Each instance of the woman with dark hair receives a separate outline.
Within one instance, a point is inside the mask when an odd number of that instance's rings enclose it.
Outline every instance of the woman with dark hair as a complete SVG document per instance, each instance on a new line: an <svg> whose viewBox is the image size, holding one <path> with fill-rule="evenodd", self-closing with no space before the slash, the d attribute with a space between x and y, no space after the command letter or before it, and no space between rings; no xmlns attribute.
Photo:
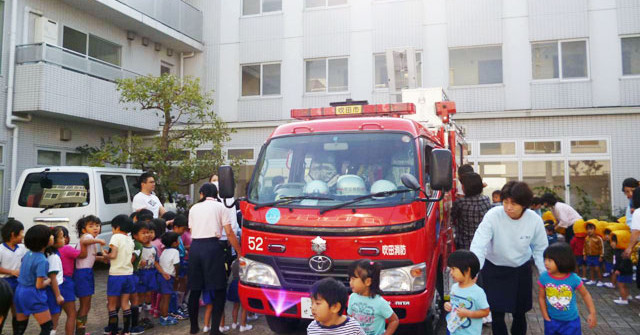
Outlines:
<svg viewBox="0 0 640 335"><path fill-rule="evenodd" d="M226 288L227 280L226 276L224 251L219 240L224 230L232 247L240 254L240 246L236 236L232 229L226 207L221 203L217 201L218 191L216 186L210 183L205 183L200 189L200 201L189 210L189 227L191 231L192 242L190 250L188 276L188 286L191 291L188 304L191 326L190 334L195 334L199 332L198 318L199 302L200 296L203 290L214 291L213 311L210 334L222 334L215 325L219 325L223 314L226 297Z"/></svg>
<svg viewBox="0 0 640 335"><path fill-rule="evenodd" d="M455 239L456 249L463 249L468 250L476 230L485 215L492 206L488 197L482 194L483 188L483 181L480 175L474 172L470 172L460 176L463 191L465 196L456 199L452 205L451 216L453 224L455 228Z"/></svg>
<svg viewBox="0 0 640 335"><path fill-rule="evenodd" d="M492 314L492 330L494 335L504 335L508 333L505 321L505 313L511 313L513 317L511 335L525 335L527 330L526 314L532 307L532 268L530 262L532 257L540 273L545 272L543 253L548 245L546 234L541 217L528 208L533 198L533 193L527 184L523 182L511 181L502 188L501 195L503 206L490 209L486 214L479 226L471 243L470 249L478 258L482 267L481 274L482 283L488 299Z"/></svg>
<svg viewBox="0 0 640 335"><path fill-rule="evenodd" d="M565 236L566 243L569 243L573 237L573 225L577 220L582 220L582 216L574 209L569 205L560 201L551 193L545 193L541 198L543 205L551 210L557 221L554 228Z"/></svg>

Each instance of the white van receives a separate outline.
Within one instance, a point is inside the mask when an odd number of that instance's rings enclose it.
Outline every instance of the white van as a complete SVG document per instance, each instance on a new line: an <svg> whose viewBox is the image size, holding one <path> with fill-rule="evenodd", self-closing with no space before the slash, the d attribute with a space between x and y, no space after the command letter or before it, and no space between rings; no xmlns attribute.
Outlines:
<svg viewBox="0 0 640 335"><path fill-rule="evenodd" d="M68 228L72 244L78 241L78 234L76 230L76 221L84 216L94 215L101 219L102 225L101 238L108 242L111 235L110 220L120 214L130 215L132 198L139 192L138 177L142 174L141 170L79 166L58 166L54 167L33 168L25 170L21 175L11 201L9 216L25 224L25 231L34 224L42 224L52 227L61 225Z"/></svg>

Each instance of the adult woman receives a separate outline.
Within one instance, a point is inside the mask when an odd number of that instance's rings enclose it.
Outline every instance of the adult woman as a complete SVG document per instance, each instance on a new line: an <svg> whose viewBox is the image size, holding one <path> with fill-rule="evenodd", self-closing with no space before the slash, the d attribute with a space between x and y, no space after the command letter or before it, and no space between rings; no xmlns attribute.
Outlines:
<svg viewBox="0 0 640 335"><path fill-rule="evenodd" d="M223 228L231 245L239 255L240 246L236 236L231 227L227 210L224 205L217 201L218 192L216 186L210 183L206 183L200 189L200 202L194 205L189 212L189 227L191 231L192 242L190 250L188 277L188 286L191 291L188 304L191 324L191 335L199 332L198 318L199 302L200 296L203 290L214 291L213 311L211 325L219 325L223 313L226 296L226 278L224 262L224 251L219 242ZM212 327L209 334L222 334L217 327Z"/></svg>
<svg viewBox="0 0 640 335"><path fill-rule="evenodd" d="M451 212L451 216L456 232L455 241L456 249L464 249L468 250L476 230L479 224L488 210L492 208L491 202L488 197L482 194L483 188L483 181L480 175L474 172L470 172L460 176L462 186L465 196L456 199L452 206Z"/></svg>
<svg viewBox="0 0 640 335"><path fill-rule="evenodd" d="M545 193L541 198L544 207L549 208L552 212L557 221L554 227L559 228L561 233L563 228L564 230L565 241L569 244L573 236L573 225L577 220L582 220L582 216L568 204L561 202L551 193Z"/></svg>
<svg viewBox="0 0 640 335"><path fill-rule="evenodd" d="M511 181L501 189L502 207L495 207L488 211L479 226L471 243L470 250L476 254L480 261L482 282L490 305L493 319L492 326L493 335L509 334L504 319L506 313L510 313L514 316L510 334L516 335L526 334L527 327L525 313L532 309L532 272L530 262L532 256L538 269L541 273L545 271L543 253L548 245L546 234L541 217L529 209L533 196L532 192L527 184L523 182Z"/></svg>

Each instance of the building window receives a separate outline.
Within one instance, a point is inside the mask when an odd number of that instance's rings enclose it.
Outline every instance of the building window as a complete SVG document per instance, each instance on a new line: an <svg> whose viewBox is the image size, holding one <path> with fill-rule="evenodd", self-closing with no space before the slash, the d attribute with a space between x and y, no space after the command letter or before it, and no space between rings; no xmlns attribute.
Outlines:
<svg viewBox="0 0 640 335"><path fill-rule="evenodd" d="M227 153L228 159L253 160L254 158L254 149L228 149Z"/></svg>
<svg viewBox="0 0 640 335"><path fill-rule="evenodd" d="M457 86L491 84L503 83L502 56L502 50L501 46L489 46L487 47L476 47L470 48L450 49L449 53L450 63L450 86Z"/></svg>
<svg viewBox="0 0 640 335"><path fill-rule="evenodd" d="M611 196L611 187L610 183L611 177L611 169L609 160L571 160L568 162L569 172L569 180L570 204L575 208L584 208L590 210L591 217L598 217L602 215L610 214ZM590 201L595 202L596 206L591 206Z"/></svg>
<svg viewBox="0 0 640 335"><path fill-rule="evenodd" d="M65 155L65 165L70 166L88 166L88 159L87 155L79 153L70 152L66 152Z"/></svg>
<svg viewBox="0 0 640 335"><path fill-rule="evenodd" d="M621 38L622 56L623 75L640 75L640 35L635 37L629 37Z"/></svg>
<svg viewBox="0 0 640 335"><path fill-rule="evenodd" d="M173 65L163 61L161 61L160 70L160 74L161 76L167 74L165 75L169 75L172 73Z"/></svg>
<svg viewBox="0 0 640 335"><path fill-rule="evenodd" d="M323 92L344 92L348 91L348 58L331 58L329 59L324 59L306 60L306 92L310 93Z"/></svg>
<svg viewBox="0 0 640 335"><path fill-rule="evenodd" d="M305 3L306 4L306 8L310 8L327 7L343 5L347 4L348 0L306 0Z"/></svg>
<svg viewBox="0 0 640 335"><path fill-rule="evenodd" d="M478 172L483 177L483 181L488 185L483 190L483 194L490 196L493 190L500 190L504 184L510 181L518 180L518 161L490 161L488 162L480 162Z"/></svg>
<svg viewBox="0 0 640 335"><path fill-rule="evenodd" d="M254 15L258 15L262 13L282 11L282 0L243 0L243 15L245 16Z"/></svg>
<svg viewBox="0 0 640 335"><path fill-rule="evenodd" d="M76 52L117 66L121 66L121 46L107 40L91 34L88 35L84 33L65 26L63 29L63 48L71 50Z"/></svg>
<svg viewBox="0 0 640 335"><path fill-rule="evenodd" d="M516 151L515 146L515 142L496 142L494 143L480 143L480 155L515 155Z"/></svg>
<svg viewBox="0 0 640 335"><path fill-rule="evenodd" d="M242 96L256 96L279 95L280 93L281 79L281 64L256 64L254 65L246 65L242 66Z"/></svg>
<svg viewBox="0 0 640 335"><path fill-rule="evenodd" d="M522 161L522 181L526 182L535 193L542 193L538 190L547 189L555 189L556 187L564 185L564 160L555 161L547 160L540 161L536 160L537 161Z"/></svg>
<svg viewBox="0 0 640 335"><path fill-rule="evenodd" d="M532 44L532 63L533 79L563 79L584 78L588 77L587 45L585 40L580 41L558 41Z"/></svg>
<svg viewBox="0 0 640 335"><path fill-rule="evenodd" d="M525 154L557 154L561 153L561 141L525 141L524 144Z"/></svg>
<svg viewBox="0 0 640 335"><path fill-rule="evenodd" d="M66 26L63 29L63 48L71 50L81 54L86 55L87 53L87 35L81 32Z"/></svg>
<svg viewBox="0 0 640 335"><path fill-rule="evenodd" d="M376 54L374 57L374 63L375 67L374 71L375 81L375 89L381 89L388 88L389 84L389 80L386 59L386 54ZM407 71L394 71L396 76L396 88L399 90L408 88L408 82ZM422 87L422 69L421 52L416 52L415 56L416 62L415 66L416 82L417 87Z"/></svg>
<svg viewBox="0 0 640 335"><path fill-rule="evenodd" d="M570 146L571 144L571 154L578 154L607 153L607 140L572 140Z"/></svg>
<svg viewBox="0 0 640 335"><path fill-rule="evenodd" d="M37 150L37 165L60 166L62 161L62 152L58 151L44 150Z"/></svg>

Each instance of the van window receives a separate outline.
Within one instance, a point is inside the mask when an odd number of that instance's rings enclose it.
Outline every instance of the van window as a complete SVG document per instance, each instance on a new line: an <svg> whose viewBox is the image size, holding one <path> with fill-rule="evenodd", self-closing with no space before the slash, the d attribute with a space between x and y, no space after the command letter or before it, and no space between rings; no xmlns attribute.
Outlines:
<svg viewBox="0 0 640 335"><path fill-rule="evenodd" d="M100 175L105 204L109 204L128 203L127 193L123 176L119 175Z"/></svg>
<svg viewBox="0 0 640 335"><path fill-rule="evenodd" d="M80 207L87 206L90 200L89 191L89 176L85 173L51 172L44 172L40 173L32 173L27 176L20 192L19 199L19 205L23 207L48 208L57 208Z"/></svg>
<svg viewBox="0 0 640 335"><path fill-rule="evenodd" d="M140 193L139 177L137 176L126 176L127 183L129 188L129 191L130 199L133 200L133 198L139 191Z"/></svg>

